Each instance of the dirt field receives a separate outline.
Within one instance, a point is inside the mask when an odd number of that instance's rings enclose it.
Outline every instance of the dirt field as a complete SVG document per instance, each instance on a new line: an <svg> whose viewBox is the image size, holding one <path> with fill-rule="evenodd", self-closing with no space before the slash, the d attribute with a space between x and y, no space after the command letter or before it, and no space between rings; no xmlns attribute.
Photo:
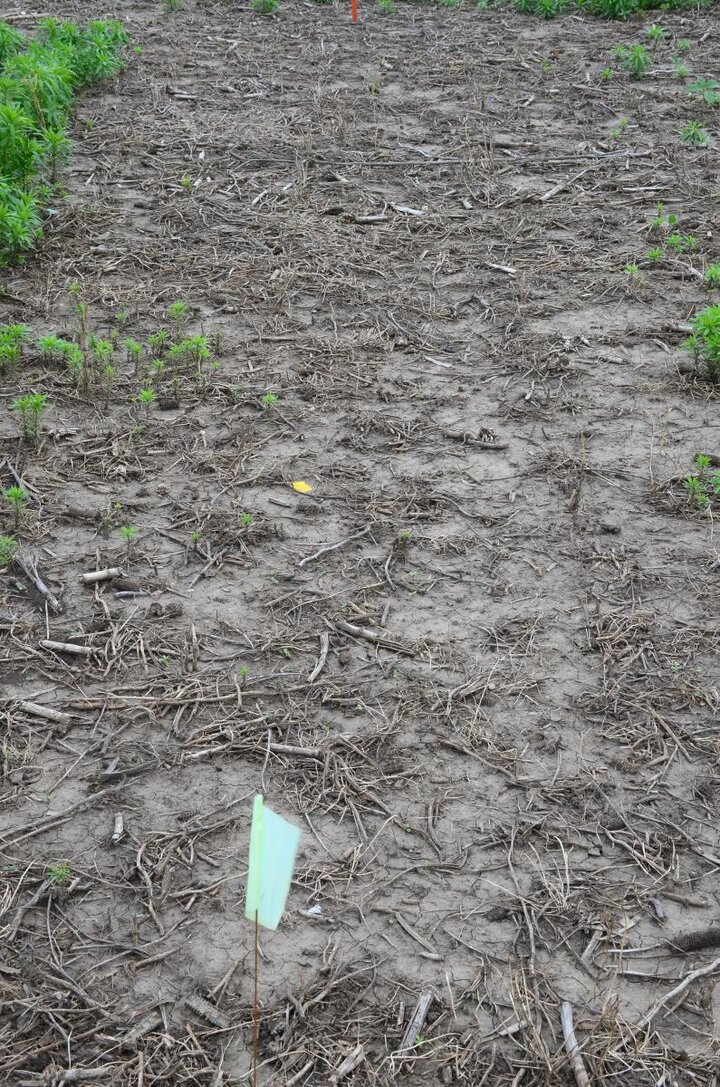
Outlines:
<svg viewBox="0 0 720 1087"><path fill-rule="evenodd" d="M232 1086L251 1079L252 931L242 917L250 809L256 791L305 833L282 928L261 935L261 1083L292 1086L393 1084L562 1085L604 1084L710 1087L720 1075L718 607L718 553L712 511L692 507L682 483L697 454L720 455L718 395L690 371L682 345L691 316L712 300L699 273L718 259L718 112L698 104L672 70L680 38L692 43L683 59L696 75L714 74L720 43L718 15L655 15L667 31L643 80L621 75L612 47L643 41L644 23L614 24L567 16L557 21L403 4L391 19L363 4L357 29L345 8L283 1L279 17L259 18L242 3L189 0L172 16L158 3L58 3L52 14L84 18L118 14L141 49L121 76L80 100L65 201L56 203L39 253L5 274L0 319L71 337L77 321L68 285L80 284L94 332L147 342L178 298L189 302L188 334L204 333L220 355L198 378L157 379L155 404L137 402L142 376L120 349L115 388L78 393L66 373L31 352L20 375L0 375L0 478L5 488L20 479L31 496L18 537L58 604L54 606L15 565L2 575L0 885L0 1083L21 1087L67 1084ZM38 451L19 444L10 399L29 390L47 391L52 402ZM658 200L697 247L646 262ZM581 1055L569 1062L561 1029L561 1002L570 1002ZM715 140L706 150L682 143L682 127L698 118ZM70 716L55 724L20 706L29 700ZM118 566L125 576L87 585L80 574ZM87 648L84 656L42 647L46 638ZM426 992L433 998L418 1030L410 1018Z"/></svg>

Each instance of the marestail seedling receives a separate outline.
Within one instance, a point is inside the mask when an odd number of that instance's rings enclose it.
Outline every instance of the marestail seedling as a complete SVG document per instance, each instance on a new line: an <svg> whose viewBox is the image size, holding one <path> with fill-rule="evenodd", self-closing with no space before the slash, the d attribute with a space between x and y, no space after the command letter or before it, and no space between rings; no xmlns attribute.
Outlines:
<svg viewBox="0 0 720 1087"><path fill-rule="evenodd" d="M37 446L42 415L50 407L47 394L31 393L17 398L11 405L13 410L19 414L20 431L22 440Z"/></svg>
<svg viewBox="0 0 720 1087"><path fill-rule="evenodd" d="M699 373L712 383L720 383L720 305L708 307L695 317L692 323L693 334L685 341L685 345L693 354Z"/></svg>

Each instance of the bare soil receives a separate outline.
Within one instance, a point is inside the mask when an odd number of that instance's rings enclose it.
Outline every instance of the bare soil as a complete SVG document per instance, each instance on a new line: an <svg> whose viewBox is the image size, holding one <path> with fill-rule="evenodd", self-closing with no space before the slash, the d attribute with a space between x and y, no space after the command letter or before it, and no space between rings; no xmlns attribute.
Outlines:
<svg viewBox="0 0 720 1087"><path fill-rule="evenodd" d="M65 200L56 202L41 249L5 276L0 319L72 336L76 321L68 284L81 284L95 331L148 340L175 299L189 301L188 332L220 340L219 366L145 409L136 401L141 378L119 350L116 387L79 393L64 371L33 354L0 388L0 480L27 488L21 556L36 567L60 606L55 610L16 564L2 575L2 794L0 813L0 1081L15 1086L246 1084L251 1070L252 932L242 916L249 816L255 792L305 831L285 920L260 940L260 1083L320 1087L355 1053L342 1084L583 1085L562 1043L561 1003L568 1000L590 1084L711 1086L720 1072L719 897L718 553L712 510L693 509L681 484L697 454L720 455L717 394L684 366L688 319L709 301L700 272L718 259L718 121L672 73L679 38L694 74L713 74L719 51L718 14L657 16L667 30L644 80L600 79L616 44L643 41L644 23L612 24L571 16L546 24L517 15L401 4L392 19L363 4L357 28L345 7L283 2L278 18L253 16L246 3L185 0L182 12L118 0L114 10L143 50L117 79L81 99ZM10 399L35 388L53 401L37 451L19 443ZM657 201L698 247L645 264ZM680 130L699 118L715 140L707 150L683 145ZM57 1L57 16L103 17L106 4ZM85 585L81 573L119 566L125 576ZM422 994L432 997L424 1022L403 1042ZM26 701L70 715L58 725L21 706ZM90 649L83 657L41 646L46 638ZM32 30L35 13L10 5L15 25Z"/></svg>

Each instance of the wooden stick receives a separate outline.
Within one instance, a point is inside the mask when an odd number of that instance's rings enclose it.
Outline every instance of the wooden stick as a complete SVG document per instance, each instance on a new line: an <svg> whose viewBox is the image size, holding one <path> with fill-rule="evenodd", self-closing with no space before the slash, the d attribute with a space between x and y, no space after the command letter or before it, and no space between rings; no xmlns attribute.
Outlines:
<svg viewBox="0 0 720 1087"><path fill-rule="evenodd" d="M254 982L253 1005L253 1087L257 1087L258 1079L259 1022L258 985L259 955L259 927L258 910L255 911L254 934Z"/></svg>
<svg viewBox="0 0 720 1087"><path fill-rule="evenodd" d="M563 1032L565 1047L576 1081L577 1087L590 1087L590 1080L584 1066L574 1030L572 1007L568 1001L564 1001L561 1005L561 1023Z"/></svg>
<svg viewBox="0 0 720 1087"><path fill-rule="evenodd" d="M312 554L301 560L297 564L298 567L302 567L323 555L341 548L350 542L358 539L366 535L370 530L372 526L368 524L362 531L341 540L336 543L328 545L322 547Z"/></svg>
<svg viewBox="0 0 720 1087"><path fill-rule="evenodd" d="M316 664L308 678L308 683L314 682L318 677L324 668L327 658L329 650L329 634L326 632L321 632L319 636L320 642L320 653Z"/></svg>
<svg viewBox="0 0 720 1087"><path fill-rule="evenodd" d="M433 1000L433 994L431 990L426 990L421 993L398 1052L402 1056L413 1048L417 1037L421 1031Z"/></svg>
<svg viewBox="0 0 720 1087"><path fill-rule="evenodd" d="M37 570L37 564L35 559L28 559L27 561L17 554L13 557L13 561L33 583L41 594L46 598L51 609L56 613L61 610L61 606L58 600L43 581Z"/></svg>
<svg viewBox="0 0 720 1087"><path fill-rule="evenodd" d="M19 708L30 715L42 718L58 724L67 725L71 723L72 719L72 715L41 705L26 701L21 701L17 704Z"/></svg>
<svg viewBox="0 0 720 1087"><path fill-rule="evenodd" d="M48 639L43 639L39 643L41 647L58 652L62 652L74 655L87 656L91 656L93 652L91 648L71 643L64 643L55 641Z"/></svg>
<svg viewBox="0 0 720 1087"><path fill-rule="evenodd" d="M119 567L111 567L100 570L90 571L81 575L81 579L85 584L95 583L125 576L123 572Z"/></svg>
<svg viewBox="0 0 720 1087"><path fill-rule="evenodd" d="M643 1029L649 1025L660 1010L683 992L696 980L720 970L720 957L702 967L690 972L681 980L679 984L653 1005L637 1024L637 1029Z"/></svg>

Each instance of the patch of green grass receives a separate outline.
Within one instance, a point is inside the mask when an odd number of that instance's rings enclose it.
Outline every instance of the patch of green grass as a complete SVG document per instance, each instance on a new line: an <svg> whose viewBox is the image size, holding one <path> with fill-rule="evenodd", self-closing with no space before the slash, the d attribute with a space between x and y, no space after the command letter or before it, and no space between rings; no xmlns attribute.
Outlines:
<svg viewBox="0 0 720 1087"><path fill-rule="evenodd" d="M66 160L71 150L66 127L74 95L83 86L115 74L121 67L121 51L127 43L127 36L121 24L114 20L93 21L84 26L43 17L34 37L26 36L0 22L0 57L2 61L2 92L0 96L0 160L2 167L0 182L0 264L5 264L31 248L42 233L42 208L49 196L59 168Z"/></svg>

